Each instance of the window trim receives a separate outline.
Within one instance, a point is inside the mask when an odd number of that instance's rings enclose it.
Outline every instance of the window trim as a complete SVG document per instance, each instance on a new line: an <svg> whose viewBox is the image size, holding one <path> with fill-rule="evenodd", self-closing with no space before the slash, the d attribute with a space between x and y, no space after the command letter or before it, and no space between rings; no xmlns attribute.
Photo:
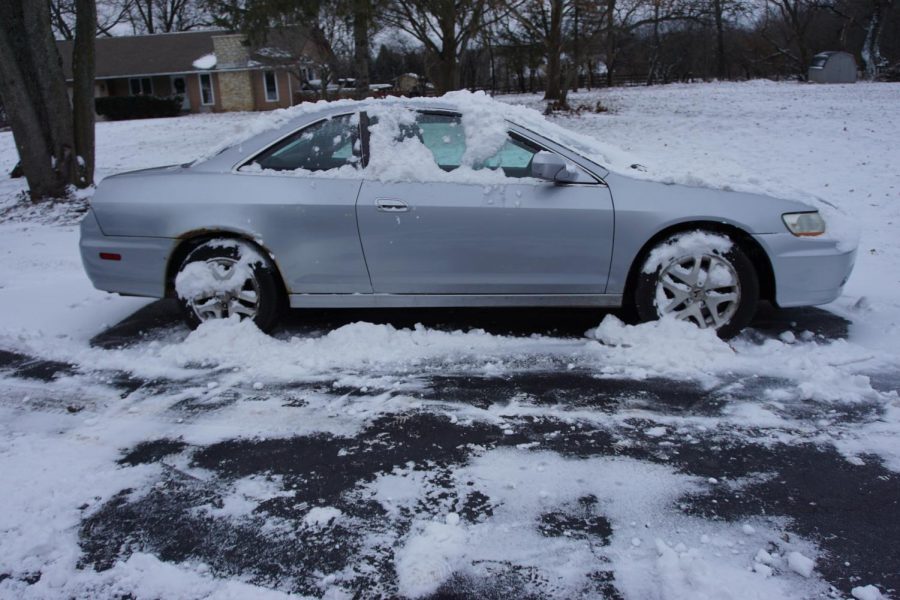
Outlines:
<svg viewBox="0 0 900 600"><path fill-rule="evenodd" d="M280 92L278 80L278 75L277 71L270 69L262 71L262 77L264 96L266 103L274 103L280 101ZM271 74L274 82L275 90L274 98L270 98L266 77Z"/></svg>
<svg viewBox="0 0 900 600"><path fill-rule="evenodd" d="M142 96L153 95L153 82L152 77L129 77L129 96ZM138 87L141 89L140 93L135 94L133 90L133 82L138 82ZM143 81L146 80L149 84L149 91L144 92Z"/></svg>
<svg viewBox="0 0 900 600"><path fill-rule="evenodd" d="M215 94L214 85L212 79L212 74L209 72L202 72L198 74L198 81L200 101L201 106L211 106L215 105ZM205 102L203 96L203 78L205 76L209 79L210 102Z"/></svg>

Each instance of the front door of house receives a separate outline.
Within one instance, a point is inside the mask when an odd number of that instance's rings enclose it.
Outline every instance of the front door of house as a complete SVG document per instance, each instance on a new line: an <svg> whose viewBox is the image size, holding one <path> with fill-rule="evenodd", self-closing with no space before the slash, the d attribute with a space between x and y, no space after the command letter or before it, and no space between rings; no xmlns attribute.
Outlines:
<svg viewBox="0 0 900 600"><path fill-rule="evenodd" d="M172 86L174 94L182 97L182 103L181 108L186 111L190 110L190 102L186 88L186 79L182 76L172 76Z"/></svg>

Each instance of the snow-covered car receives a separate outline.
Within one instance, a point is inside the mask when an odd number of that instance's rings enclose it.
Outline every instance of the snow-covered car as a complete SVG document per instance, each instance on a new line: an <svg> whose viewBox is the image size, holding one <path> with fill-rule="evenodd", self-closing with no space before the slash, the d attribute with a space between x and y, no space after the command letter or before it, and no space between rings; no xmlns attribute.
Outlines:
<svg viewBox="0 0 900 600"><path fill-rule="evenodd" d="M97 288L125 295L179 298L189 324L235 315L253 319L262 330L272 329L285 308L326 307L575 306L626 307L644 321L671 314L730 337L749 323L761 298L784 308L828 303L840 294L854 263L856 248L828 234L822 215L809 204L757 194L653 181L637 167L613 170L585 137L547 121L536 111L496 102L482 95L458 93L439 99L395 99L307 104L259 118L270 128L191 164L124 173L102 180L82 224L80 246L85 269Z"/></svg>

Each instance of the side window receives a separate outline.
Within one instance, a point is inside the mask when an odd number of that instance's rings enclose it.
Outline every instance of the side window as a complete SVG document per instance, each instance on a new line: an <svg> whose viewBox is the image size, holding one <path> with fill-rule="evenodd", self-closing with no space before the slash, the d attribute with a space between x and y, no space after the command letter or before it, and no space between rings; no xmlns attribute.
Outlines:
<svg viewBox="0 0 900 600"><path fill-rule="evenodd" d="M261 169L266 170L292 170L325 171L359 163L359 135L358 118L356 114L337 117L312 124L266 150L255 158L247 170Z"/></svg>
<svg viewBox="0 0 900 600"><path fill-rule="evenodd" d="M432 153L437 164L445 171L451 171L459 167L466 149L465 134L458 116L422 113L417 116L418 135L423 143Z"/></svg>
<svg viewBox="0 0 900 600"><path fill-rule="evenodd" d="M432 153L437 164L445 171L452 171L460 166L466 149L465 134L459 116L453 115L421 113L417 118L418 131L415 133ZM496 154L474 168L502 169L507 177L520 178L531 177L531 158L542 149L513 134L509 134L506 141Z"/></svg>

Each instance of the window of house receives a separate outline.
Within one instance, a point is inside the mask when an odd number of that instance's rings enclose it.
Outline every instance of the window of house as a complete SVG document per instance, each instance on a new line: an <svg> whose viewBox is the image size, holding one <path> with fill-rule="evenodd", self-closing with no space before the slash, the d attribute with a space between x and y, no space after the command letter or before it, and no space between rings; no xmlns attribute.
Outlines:
<svg viewBox="0 0 900 600"><path fill-rule="evenodd" d="M200 84L201 103L204 105L210 105L214 104L214 96L213 87L210 74L206 73L202 73L199 78Z"/></svg>
<svg viewBox="0 0 900 600"><path fill-rule="evenodd" d="M324 171L350 165L358 165L360 160L358 140L359 136L358 115L353 114L332 118L311 125L297 132L266 150L256 157L247 170L252 172L256 168L267 170L293 170Z"/></svg>
<svg viewBox="0 0 900 600"><path fill-rule="evenodd" d="M465 133L459 115L421 113L416 120L416 126L407 128L401 133L405 137L417 136L432 153L437 164L445 171L452 171L460 166L466 150ZM502 169L507 177L525 178L531 176L531 163L533 156L542 149L515 134L510 134L498 152L486 160L474 166L476 168Z"/></svg>
<svg viewBox="0 0 900 600"><path fill-rule="evenodd" d="M132 78L129 80L130 92L132 96L143 95L152 95L152 80L148 77L143 77L141 78Z"/></svg>
<svg viewBox="0 0 900 600"><path fill-rule="evenodd" d="M263 71L263 79L265 91L265 98L267 102L276 102L279 98L279 94L277 78L275 71Z"/></svg>

